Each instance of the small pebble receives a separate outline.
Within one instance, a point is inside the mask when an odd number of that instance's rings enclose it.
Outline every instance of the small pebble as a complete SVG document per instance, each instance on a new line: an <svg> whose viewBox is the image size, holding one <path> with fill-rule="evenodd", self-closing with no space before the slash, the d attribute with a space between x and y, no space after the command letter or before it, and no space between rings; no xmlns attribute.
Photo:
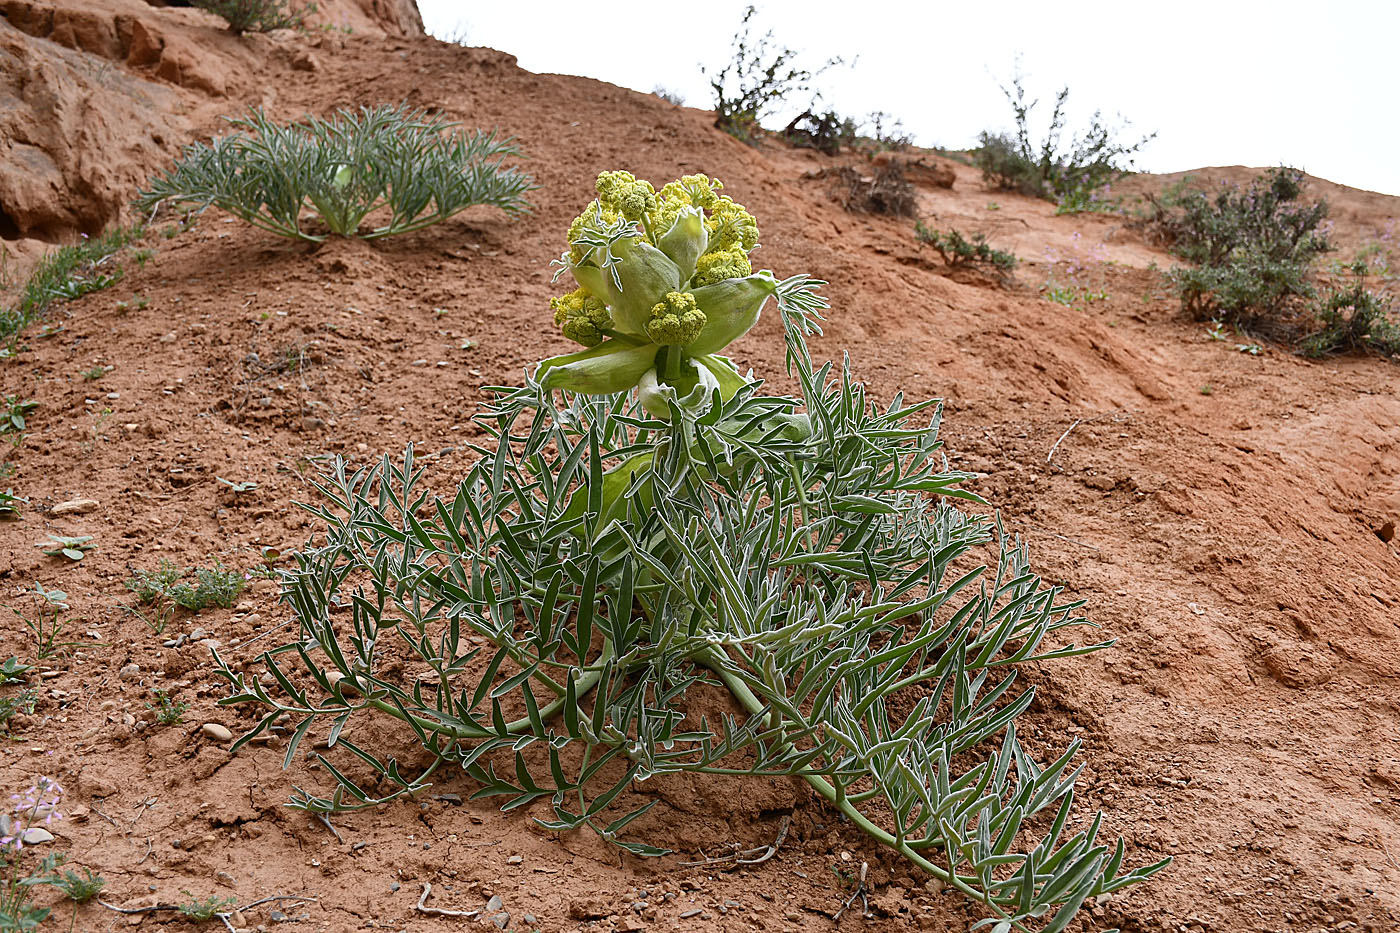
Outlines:
<svg viewBox="0 0 1400 933"><path fill-rule="evenodd" d="M135 663L130 663L119 669L119 678L124 681L132 681L137 680L140 676L140 667Z"/></svg>
<svg viewBox="0 0 1400 933"><path fill-rule="evenodd" d="M227 743L232 741L233 737L232 732L225 727L217 723L205 723L201 728L202 733L207 737L215 741L222 743Z"/></svg>
<svg viewBox="0 0 1400 933"><path fill-rule="evenodd" d="M486 912L491 913L500 912L503 908L503 899L498 895L492 895L484 908Z"/></svg>
<svg viewBox="0 0 1400 933"><path fill-rule="evenodd" d="M54 835L47 830L41 827L33 827L24 831L23 836L23 843L32 845L54 841Z"/></svg>
<svg viewBox="0 0 1400 933"><path fill-rule="evenodd" d="M492 924L498 929L503 930L508 927L511 919L509 912L501 912L491 917Z"/></svg>
<svg viewBox="0 0 1400 933"><path fill-rule="evenodd" d="M518 865L523 863L523 857L519 855L512 855L507 860L507 864L514 865Z"/></svg>
<svg viewBox="0 0 1400 933"><path fill-rule="evenodd" d="M690 909L683 912L679 915L680 919L688 919L700 915L703 911L700 909Z"/></svg>

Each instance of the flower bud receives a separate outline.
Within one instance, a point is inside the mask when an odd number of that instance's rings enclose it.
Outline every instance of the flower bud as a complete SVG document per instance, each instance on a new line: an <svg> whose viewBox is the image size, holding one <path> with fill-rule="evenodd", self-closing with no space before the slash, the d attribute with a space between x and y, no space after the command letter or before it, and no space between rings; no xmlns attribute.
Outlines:
<svg viewBox="0 0 1400 933"><path fill-rule="evenodd" d="M706 324L696 339L685 347L691 355L709 354L719 351L749 331L758 320L763 304L776 291L777 280L767 271L741 278L724 280L715 284L694 289L692 293L700 310L706 314Z"/></svg>
<svg viewBox="0 0 1400 933"><path fill-rule="evenodd" d="M535 376L547 390L560 389L587 394L609 394L625 391L637 385L639 379L654 365L657 347L651 344L635 345L616 340L611 340L577 353L543 360Z"/></svg>

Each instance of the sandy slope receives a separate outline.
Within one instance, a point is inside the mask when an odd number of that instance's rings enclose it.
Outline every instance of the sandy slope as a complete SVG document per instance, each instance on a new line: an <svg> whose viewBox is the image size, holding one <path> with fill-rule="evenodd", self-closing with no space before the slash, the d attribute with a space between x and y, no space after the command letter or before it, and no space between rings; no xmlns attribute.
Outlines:
<svg viewBox="0 0 1400 933"><path fill-rule="evenodd" d="M986 191L973 171L957 164L954 188L920 190L920 211L938 225L983 230L1023 258L1012 287L954 279L901 221L844 213L811 174L832 161L808 152L749 148L712 129L705 114L590 80L524 73L508 55L431 41L329 34L266 57L231 53L225 100L177 86L196 130L213 131L215 114L259 102L280 118L373 101L405 101L518 135L540 184L533 216L511 221L484 209L398 241L290 245L209 212L191 232L149 241L157 255L117 286L62 308L53 337L30 336L20 360L0 366L0 390L41 400L23 445L4 453L32 505L23 522L0 525L0 578L8 599L37 580L70 592L86 645L42 681L42 706L0 750L4 788L52 773L71 789L57 844L108 878L111 903L170 903L182 894L311 894L307 929L458 929L461 923L414 910L426 882L436 905L477 910L498 893L519 927L530 912L544 929L825 929L844 894L832 866L869 859L877 889L870 929L960 929L965 912L956 896L934 894L794 785L669 779L639 833L677 847L681 858L634 862L581 837L556 838L484 803L432 799L336 819L342 837L282 806L292 783L328 783L301 761L283 773L280 751L254 745L233 756L199 732L201 722L251 723L216 703L205 647L172 647L115 608L130 569L158 562L253 564L258 545L296 545L310 528L288 503L309 498L305 458L329 450L360 461L411 442L430 456L435 484L446 489L469 462L462 446L480 386L512 381L527 363L566 346L547 325L548 267L597 170L624 167L658 182L695 170L718 176L761 220L763 262L781 275L807 270L830 280L831 322L817 352L850 359L879 395L944 396L949 454L1033 547L1038 568L1084 598L1116 650L1042 670L1029 740L1048 752L1077 734L1086 744L1082 808L1103 807L1137 863L1174 854L1170 873L1082 916L1089 930L1394 930L1400 918L1400 749L1400 554L1375 533L1400 501L1400 410L1394 366L1367 358L1308 363L1274 348L1252 357L1180 320L1150 266L1171 260L1111 216L1056 217L1047 203ZM261 583L235 609L178 621L231 650L285 618ZM1384 234L1398 200L1328 185L1340 240L1350 247ZM794 828L778 858L730 875L677 864L730 843L762 844L789 813ZM1044 300L1038 290L1077 250L1103 300L1074 309ZM770 316L735 349L742 364L780 373L779 328ZM32 545L47 532L95 534L99 548L78 566L51 561ZM145 705L157 686L194 705L184 726L155 726ZM227 42L174 9L149 13L184 42ZM55 517L46 508L81 495L99 501L93 512ZM115 916L90 905L78 927L107 930ZM10 627L0 655L30 653L22 632ZM214 477L257 481L258 491L234 497ZM146 918L146 928L184 929L168 912ZM434 792L467 796L471 787L448 778ZM78 375L97 363L114 368L98 383ZM118 309L136 294L148 307Z"/></svg>

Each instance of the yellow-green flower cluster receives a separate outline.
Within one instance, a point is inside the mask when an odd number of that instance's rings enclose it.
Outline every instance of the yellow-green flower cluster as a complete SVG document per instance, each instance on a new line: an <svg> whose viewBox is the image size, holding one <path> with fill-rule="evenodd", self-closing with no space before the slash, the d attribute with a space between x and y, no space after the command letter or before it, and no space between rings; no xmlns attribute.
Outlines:
<svg viewBox="0 0 1400 933"><path fill-rule="evenodd" d="M756 219L741 205L718 193L722 184L702 174L684 176L658 189L623 170L598 175L595 198L569 226L568 247L560 262L577 282L578 288L550 301L555 320L565 336L590 349L543 361L537 374L543 386L597 395L635 389L644 408L658 418L668 418L674 404L687 408L709 404L712 391L728 399L746 382L731 362L717 354L753 327L766 300L776 292L777 282L769 272L754 273L748 253L759 245Z"/></svg>
<svg viewBox="0 0 1400 933"><path fill-rule="evenodd" d="M565 337L588 347L594 346L602 341L611 322L608 310L602 300L590 295L581 287L572 292L550 299L550 306L554 313L555 324L560 327Z"/></svg>
<svg viewBox="0 0 1400 933"><path fill-rule="evenodd" d="M703 174L686 175L657 189L627 171L609 171L599 174L595 187L597 196L571 224L567 236L569 247L564 260L581 288L551 301L555 319L565 336L590 348L609 335L648 339L660 345L676 345L699 335L709 310L697 306L678 316L669 310L655 311L673 294L695 298L693 290L753 275L749 252L758 245L757 221L744 207L721 193L722 183Z"/></svg>
<svg viewBox="0 0 1400 933"><path fill-rule="evenodd" d="M670 292L652 308L650 320L646 324L647 335L654 344L674 346L691 343L699 336L707 320L706 315L699 308L692 292Z"/></svg>

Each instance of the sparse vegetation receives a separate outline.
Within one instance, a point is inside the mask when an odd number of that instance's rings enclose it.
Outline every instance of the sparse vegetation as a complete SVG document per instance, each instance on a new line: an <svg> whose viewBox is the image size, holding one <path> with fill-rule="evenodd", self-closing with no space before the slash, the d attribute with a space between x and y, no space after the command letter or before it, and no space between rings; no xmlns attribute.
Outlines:
<svg viewBox="0 0 1400 933"><path fill-rule="evenodd" d="M207 921L227 912L237 904L237 897L212 895L200 899L187 890L181 891L189 900L176 906L179 913L188 918L197 921Z"/></svg>
<svg viewBox="0 0 1400 933"><path fill-rule="evenodd" d="M155 711L157 722L163 725L173 725L183 722L183 716L190 706L189 702L179 702L172 699L167 690L157 689L153 692L156 703L146 703L147 708Z"/></svg>
<svg viewBox="0 0 1400 933"><path fill-rule="evenodd" d="M47 589L40 583L36 583L35 588L27 593L31 598L33 609L29 612L24 612L12 606L7 607L24 625L30 632L35 642L35 658L42 661L78 643L60 640L69 625L63 614L70 610L65 592L57 589Z"/></svg>
<svg viewBox="0 0 1400 933"><path fill-rule="evenodd" d="M842 149L853 144L857 137L857 126L854 120L841 117L831 110L818 114L808 109L793 119L781 133L782 137L797 148L812 148L830 155L838 154Z"/></svg>
<svg viewBox="0 0 1400 933"><path fill-rule="evenodd" d="M1302 348L1306 356L1317 357L1336 352L1374 352L1389 356L1400 356L1400 324L1396 321L1389 296L1369 289L1365 283L1369 268L1365 260L1358 260L1350 269L1356 278L1350 287L1334 289L1315 309L1322 328L1303 339Z"/></svg>
<svg viewBox="0 0 1400 933"><path fill-rule="evenodd" d="M27 416L39 407L39 403L32 399L23 399L16 395L7 395L0 402L0 434L23 432L27 426Z"/></svg>
<svg viewBox="0 0 1400 933"><path fill-rule="evenodd" d="M750 4L744 13L739 31L734 36L730 61L714 73L701 69L709 78L715 101L715 126L743 141L755 144L761 132L760 122L792 97L810 92L813 80L829 69L843 63L839 57L830 58L814 72L795 65L797 52L777 42L771 30L756 38L752 34L756 8Z"/></svg>
<svg viewBox="0 0 1400 933"><path fill-rule="evenodd" d="M995 188L1058 201L1071 207L1091 204L1095 192L1131 169L1132 157L1156 135L1151 134L1132 144L1120 143L1115 132L1104 124L1099 111L1095 112L1085 133L1063 143L1067 117L1064 109L1070 91L1067 86L1057 94L1046 134L1038 143L1032 139L1028 118L1039 101L1027 102L1022 76L1018 73L1013 77L1011 89L1001 88L1013 108L1015 129L1013 134L985 132L979 135L980 145L973 155L975 165L982 170L985 181Z"/></svg>
<svg viewBox="0 0 1400 933"><path fill-rule="evenodd" d="M278 29L289 29L301 26L306 15L315 11L316 5L313 1L294 7L286 0L190 0L191 5L215 14L224 19L230 31L236 34L248 32L266 32Z"/></svg>
<svg viewBox="0 0 1400 933"><path fill-rule="evenodd" d="M494 206L512 215L529 209L524 196L533 187L531 177L504 162L520 153L511 140L489 132L458 133L443 118L405 107L383 107L341 110L329 120L311 116L298 123L279 126L258 109L230 123L239 131L188 147L173 169L143 192L138 203L148 212L162 203L217 206L262 229L284 237L320 242L328 235L305 230L300 216L309 206L333 235L371 239L407 233L439 223L474 205ZM381 223L365 231L360 225L377 212L385 212Z"/></svg>
<svg viewBox="0 0 1400 933"><path fill-rule="evenodd" d="M27 280L15 305L0 312L0 339L12 339L21 330L39 318L56 302L72 300L88 293L107 288L122 278L123 270L112 258L144 234L144 226L137 224L129 227L115 227L96 239L83 237L80 242L59 248L40 261Z"/></svg>
<svg viewBox="0 0 1400 933"><path fill-rule="evenodd" d="M38 694L32 689L27 688L16 693L6 696L0 697L0 736L8 736L10 732L10 722L17 713L32 714ZM0 925L2 931L4 925Z"/></svg>
<svg viewBox="0 0 1400 933"><path fill-rule="evenodd" d="M983 232L974 233L970 240L954 228L945 232L932 229L917 220L915 229L918 240L932 247L948 266L983 266L992 268L1003 274L1008 272L1016 266L1017 259L1014 254L992 248Z"/></svg>
<svg viewBox="0 0 1400 933"><path fill-rule="evenodd" d="M236 571L227 569L217 562L212 567L187 570L168 560L162 560L156 570L136 570L125 584L137 597L140 604L158 607L165 604L196 612L212 608L232 608L246 585L243 575ZM194 583L188 582L191 572L194 579Z"/></svg>

